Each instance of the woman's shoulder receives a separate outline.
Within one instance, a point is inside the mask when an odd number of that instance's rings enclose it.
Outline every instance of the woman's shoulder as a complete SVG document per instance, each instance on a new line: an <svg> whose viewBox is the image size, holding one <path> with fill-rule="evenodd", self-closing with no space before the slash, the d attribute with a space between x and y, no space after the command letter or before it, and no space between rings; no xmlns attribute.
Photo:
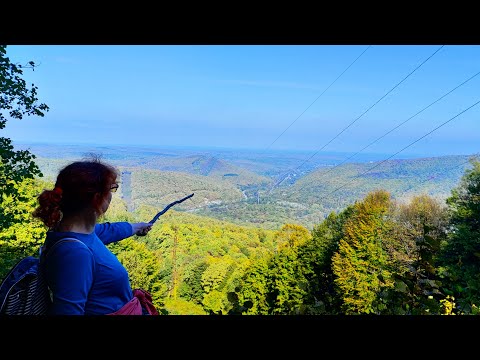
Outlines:
<svg viewBox="0 0 480 360"><path fill-rule="evenodd" d="M67 231L69 232L48 231L46 237L46 242L47 248L61 241L65 241L72 242L77 241L82 243L88 245L89 242L93 237L95 233L87 234Z"/></svg>
<svg viewBox="0 0 480 360"><path fill-rule="evenodd" d="M47 254L56 253L63 253L68 251L72 249L82 249L90 253L92 252L89 246L80 238L75 237L71 235L66 235L62 236L52 237L47 240L45 249Z"/></svg>

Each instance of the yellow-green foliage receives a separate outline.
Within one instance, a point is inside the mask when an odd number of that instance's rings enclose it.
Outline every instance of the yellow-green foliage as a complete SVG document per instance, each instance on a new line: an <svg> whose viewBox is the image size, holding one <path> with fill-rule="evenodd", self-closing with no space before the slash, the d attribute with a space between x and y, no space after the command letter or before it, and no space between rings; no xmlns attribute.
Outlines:
<svg viewBox="0 0 480 360"><path fill-rule="evenodd" d="M203 306L205 311L227 314L232 305L228 298L228 294L234 291L249 264L257 259L273 253L274 231L236 225L197 215L171 210L165 213L155 224L146 237L134 237L111 246L131 275L133 284L144 287L153 279L159 280L156 288L151 291L159 302L173 304L169 300L180 299L180 296L186 296L193 302ZM133 221L148 221L159 210L145 204L133 214ZM116 199L118 214L107 212L104 220L117 221L122 218L122 200ZM202 268L197 280L191 277ZM136 257L135 251L146 252ZM142 243L142 247L138 248L133 245ZM150 278L153 274L152 270L159 276ZM198 281L200 288L191 282ZM182 311L181 305L174 312Z"/></svg>
<svg viewBox="0 0 480 360"><path fill-rule="evenodd" d="M447 295L445 299L440 300L440 302L442 305L443 311L443 315L455 315L454 311L455 307L454 297L449 295Z"/></svg>
<svg viewBox="0 0 480 360"><path fill-rule="evenodd" d="M243 314L295 314L301 312L306 294L307 282L305 275L305 268L299 258L298 247L312 240L312 236L308 229L298 225L290 224L285 224L279 231L275 232L274 241L276 245L275 252L266 254L262 257L252 261L245 271L238 288L235 292L238 297L239 306L244 306Z"/></svg>
<svg viewBox="0 0 480 360"><path fill-rule="evenodd" d="M227 255L220 258L210 257L207 258L207 264L209 265L207 269L202 276L202 285L204 289L207 294L212 291L217 289L224 285L226 279L231 270L234 265L234 260L229 256Z"/></svg>
<svg viewBox="0 0 480 360"><path fill-rule="evenodd" d="M208 257L207 260L208 268L202 273L201 282L204 293L203 306L208 311L212 311L215 313L226 314L230 310L231 306L227 298L227 293L225 289L235 268L235 260L230 257L227 255L220 258Z"/></svg>
<svg viewBox="0 0 480 360"><path fill-rule="evenodd" d="M43 244L46 232L46 228L41 221L32 217L32 212L37 206L37 197L44 188L49 188L51 184L38 180L27 179L22 182L15 185L19 195L18 200L14 201L12 197L4 194L0 205L5 213L13 214L15 221L11 226L0 231L0 278L4 277L12 265L22 258L29 255L38 256L39 247Z"/></svg>
<svg viewBox="0 0 480 360"><path fill-rule="evenodd" d="M281 237L286 238L284 243L280 250L275 254L270 263L270 285L271 287L269 297L272 301L271 310L271 314L281 314L285 315L299 313L303 304L303 300L306 295L307 281L305 277L305 269L299 258L298 246L304 244L312 239L311 235L304 227L287 224L280 231Z"/></svg>
<svg viewBox="0 0 480 360"><path fill-rule="evenodd" d="M393 287L393 282L389 269L389 261L387 253L382 246L382 242L388 241L388 235L389 225L386 219L390 208L390 195L384 191L377 191L367 195L364 201L354 204L354 213L346 222L344 228L345 236L340 240L339 249L333 256L332 261L333 270L336 277L335 282L339 289L344 302L344 310L346 314L377 314L382 309L379 295L382 290Z"/></svg>
<svg viewBox="0 0 480 360"><path fill-rule="evenodd" d="M277 245L277 249L282 249L287 247L292 248L297 247L304 244L306 241L311 240L312 236L309 230L304 227L300 225L292 224L285 224L280 230L276 232L274 240L276 245Z"/></svg>
<svg viewBox="0 0 480 360"><path fill-rule="evenodd" d="M238 298L239 304L245 307L244 314L249 315L268 315L270 312L270 305L268 300L268 296L270 291L269 286L269 279L270 269L269 271L270 259L269 255L258 259L254 262L247 269L241 283L241 290L238 294Z"/></svg>
<svg viewBox="0 0 480 360"><path fill-rule="evenodd" d="M164 307L168 314L169 315L206 315L209 313L204 310L202 306L198 305L186 300L179 298L176 299L168 298L165 301Z"/></svg>
<svg viewBox="0 0 480 360"><path fill-rule="evenodd" d="M159 257L152 251L148 250L145 244L134 240L136 239L129 238L116 243L109 244L109 246L122 264L124 265L128 272L132 289L141 288L149 291L152 295L154 304L158 307L162 306L161 299L165 296L167 289L167 285L160 282L159 274L161 267L161 263Z"/></svg>

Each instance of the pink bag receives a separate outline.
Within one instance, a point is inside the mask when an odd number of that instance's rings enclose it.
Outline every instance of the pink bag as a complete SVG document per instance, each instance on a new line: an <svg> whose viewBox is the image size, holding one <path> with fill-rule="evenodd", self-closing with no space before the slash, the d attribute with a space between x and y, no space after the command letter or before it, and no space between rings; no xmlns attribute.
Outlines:
<svg viewBox="0 0 480 360"><path fill-rule="evenodd" d="M150 315L159 315L158 311L157 311L152 302L152 298L150 293L145 290L141 289L134 289L133 292L134 297L127 303L125 305L115 312L106 315L142 315L142 305L147 310Z"/></svg>

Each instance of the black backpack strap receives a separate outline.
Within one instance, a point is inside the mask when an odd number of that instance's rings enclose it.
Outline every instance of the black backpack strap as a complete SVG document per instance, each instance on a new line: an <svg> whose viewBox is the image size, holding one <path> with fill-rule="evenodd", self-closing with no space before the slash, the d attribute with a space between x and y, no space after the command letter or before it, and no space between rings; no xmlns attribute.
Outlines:
<svg viewBox="0 0 480 360"><path fill-rule="evenodd" d="M70 238L66 237L61 239L57 241L52 245L46 249L45 245L40 248L40 263L44 262L48 254L49 253L59 244L63 242L77 242L81 243L89 250L93 257L93 254L89 247L86 245L81 241L75 238ZM94 262L94 268L95 266L95 260Z"/></svg>
<svg viewBox="0 0 480 360"><path fill-rule="evenodd" d="M66 242L78 242L83 244L89 251L92 255L93 259L93 263L94 273L95 273L96 264L94 255L90 248L81 241L75 238L64 238L57 240L54 244L47 248L45 244L41 247L40 252L39 266L41 267L40 273L39 271L40 276L45 277L45 263L47 256L51 251L53 249L61 243Z"/></svg>
<svg viewBox="0 0 480 360"><path fill-rule="evenodd" d="M95 273L96 264L94 255L90 248L81 241L75 238L62 238L54 243L54 244L47 248L46 249L45 245L41 247L40 252L40 260L39 262L43 269L44 263L47 257L48 253L50 253L52 249L53 249L61 243L66 242L74 242L74 241L82 243L89 251L94 259L93 263L94 271Z"/></svg>
<svg viewBox="0 0 480 360"><path fill-rule="evenodd" d="M47 248L46 244L40 247L39 254L41 256L46 256L48 252L49 252L59 244L65 241L75 241L83 243L83 242L77 239L72 237L71 238L65 237L67 238L62 238L53 243L54 244L48 247Z"/></svg>
<svg viewBox="0 0 480 360"><path fill-rule="evenodd" d="M45 252L45 256L47 256L49 252L53 251L51 250L58 246L58 244L59 244L66 241L73 242L79 242L83 244L84 243L75 238L62 238L54 243L54 244L47 249L49 250Z"/></svg>

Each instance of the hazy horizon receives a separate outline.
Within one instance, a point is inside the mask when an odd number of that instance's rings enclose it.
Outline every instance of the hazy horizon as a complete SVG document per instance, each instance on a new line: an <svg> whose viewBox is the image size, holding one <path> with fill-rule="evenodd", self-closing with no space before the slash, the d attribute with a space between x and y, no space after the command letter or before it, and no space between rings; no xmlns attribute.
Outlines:
<svg viewBox="0 0 480 360"><path fill-rule="evenodd" d="M50 147L54 148L61 147L68 147L79 148L79 153L89 147L98 150L105 148L112 150L123 148L141 150L167 151L190 152L202 152L206 153L210 152L227 153L238 152L250 154L259 160L258 155L269 155L264 153L264 149L223 147L205 146L187 146L140 144L110 144L88 143L72 143L50 142L25 142L11 141L16 149L27 149L31 151L35 154L35 147ZM469 156L478 155L478 152L470 154L454 153L438 155L430 154L418 154L406 152L402 153L390 158L393 159L409 159L433 157L454 156ZM296 154L300 157L310 155L312 151L291 149L272 149L268 154L279 156L283 154ZM381 160L391 156L392 154L367 152L363 152L346 162L347 163L359 161L362 158L377 158ZM331 155L344 156L348 157L356 153L354 152L328 151L323 151L321 154L326 156ZM315 156L321 159L321 155Z"/></svg>
<svg viewBox="0 0 480 360"><path fill-rule="evenodd" d="M331 152L348 154L363 153L392 155L400 151L399 156L435 156L478 153L480 141L480 106L476 106L480 90L480 45L381 45L364 45L146 45L8 45L6 54L12 62L22 64L32 60L39 66L34 70L24 69L24 79L38 87L38 99L50 107L44 118L26 117L20 121L11 118L1 133L17 142L33 142L111 146L115 145L210 148L260 151L266 154L281 151L305 152L314 157Z"/></svg>

